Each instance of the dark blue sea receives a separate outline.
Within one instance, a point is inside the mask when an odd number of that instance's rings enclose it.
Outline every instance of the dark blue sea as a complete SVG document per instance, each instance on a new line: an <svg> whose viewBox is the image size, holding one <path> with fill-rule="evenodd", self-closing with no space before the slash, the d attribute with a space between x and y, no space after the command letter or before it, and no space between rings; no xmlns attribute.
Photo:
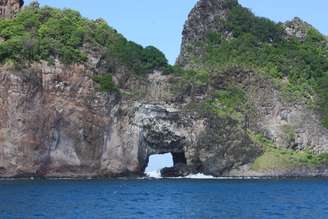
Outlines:
<svg viewBox="0 0 328 219"><path fill-rule="evenodd" d="M281 219L290 218L328 218L328 180L322 180L208 180L195 180L111 180L67 181L58 180L50 181L0 181L0 219L32 219L43 218L74 219L111 218L115 219L126 218L165 218L169 219L192 218L202 219L219 218L277 218Z"/></svg>

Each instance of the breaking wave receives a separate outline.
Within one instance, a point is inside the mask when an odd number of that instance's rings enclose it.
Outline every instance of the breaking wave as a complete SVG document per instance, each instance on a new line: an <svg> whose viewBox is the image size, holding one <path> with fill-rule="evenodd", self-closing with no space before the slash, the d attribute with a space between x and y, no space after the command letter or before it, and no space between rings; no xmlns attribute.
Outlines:
<svg viewBox="0 0 328 219"><path fill-rule="evenodd" d="M148 178L153 178L158 179L162 178L161 175L160 171L159 170L157 171L150 171L145 173Z"/></svg>
<svg viewBox="0 0 328 219"><path fill-rule="evenodd" d="M208 175L202 174L203 173L199 173L197 174L191 174L185 177L181 177L183 178L194 179L215 179L216 177Z"/></svg>
<svg viewBox="0 0 328 219"><path fill-rule="evenodd" d="M216 177L208 175L202 174L203 173L200 173L196 174L191 174L184 177L170 177L170 179L216 179ZM164 178L161 175L161 174L159 170L157 171L153 171L147 172L145 173L147 177L146 178L160 179Z"/></svg>

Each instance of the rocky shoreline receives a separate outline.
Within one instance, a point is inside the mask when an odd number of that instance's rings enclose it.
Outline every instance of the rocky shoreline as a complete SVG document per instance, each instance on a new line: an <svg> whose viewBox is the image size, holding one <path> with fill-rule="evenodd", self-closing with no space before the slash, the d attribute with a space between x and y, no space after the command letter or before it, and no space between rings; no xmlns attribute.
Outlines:
<svg viewBox="0 0 328 219"><path fill-rule="evenodd" d="M96 175L92 176L88 175L83 176L79 175L63 176L52 176L24 175L12 177L0 177L0 180L113 180L118 179L125 180L148 179L203 179L234 180L241 180L243 179L248 180L257 179L261 180L282 179L298 179L321 178L328 178L328 167L315 168L311 168L305 167L292 170L287 170L283 171L281 170L260 172L240 170L231 171L228 175L216 176L206 175L199 173L195 174L191 174L183 176L159 177L155 177L147 176L147 174L137 175L125 175L112 177L106 176Z"/></svg>

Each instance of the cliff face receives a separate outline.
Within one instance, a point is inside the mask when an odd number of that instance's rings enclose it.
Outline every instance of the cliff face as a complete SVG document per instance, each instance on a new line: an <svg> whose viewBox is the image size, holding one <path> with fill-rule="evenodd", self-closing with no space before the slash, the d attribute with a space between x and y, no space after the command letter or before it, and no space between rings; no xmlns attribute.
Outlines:
<svg viewBox="0 0 328 219"><path fill-rule="evenodd" d="M148 156L146 150L143 155L140 147L141 141L139 137L143 119L145 106L125 103L115 94L106 94L96 91L96 86L92 79L87 75L83 66L73 66L69 67L58 64L52 67L41 64L22 72L13 72L9 70L1 69L1 108L1 150L0 163L2 176L32 175L61 176L67 176L71 177L78 176L119 175L133 173L137 174L141 172L143 167L143 160L138 155ZM158 109L154 106L154 118ZM153 107L149 105L149 111L152 112Z"/></svg>
<svg viewBox="0 0 328 219"><path fill-rule="evenodd" d="M2 64L0 70L0 177L22 177L26 176L61 177L142 176L151 154L173 153L174 167L161 170L163 176L182 176L200 172L217 176L294 176L327 175L328 130L322 125L321 114L307 102L320 98L311 93L299 99L289 98L291 94L285 92L292 80L287 74L274 78L277 72L266 68L249 68L239 60L237 64L226 61L223 57L234 55L227 52L213 63L212 57L220 53L226 42L233 44L241 34L236 35L235 29L229 26L232 10L243 10L236 0L200 0L190 14L184 28L182 45L178 65L184 69L170 69L165 62L165 57L153 47L143 48L124 39L100 20L93 22L78 22L65 26L67 21L81 20L73 11L55 12L64 16L74 16L74 19L65 19L56 31L68 31L53 38L57 32L47 35L49 31L38 35L44 37L28 41L31 51L36 41L43 45L50 41L56 44L58 48L44 46L41 57L19 52L23 57L18 57L14 50L0 50ZM284 31L278 42L298 39L306 44L311 27L296 19L283 25ZM27 8L22 17L36 13L41 25L27 30L41 32L52 25L50 9ZM0 31L4 46L11 48L11 36ZM270 31L277 29L273 26L264 38L271 44L276 38ZM255 25L260 23L247 12L243 11ZM68 39L61 36L79 36L83 33L85 37ZM13 60L19 62L29 60L24 64L12 65ZM257 43L252 41L251 45L261 45L268 42ZM247 41L252 33L248 33L243 42ZM23 46L28 42L23 38ZM93 32L87 33L89 27Z"/></svg>
<svg viewBox="0 0 328 219"><path fill-rule="evenodd" d="M238 0L200 0L192 10L189 15L184 27L182 35L182 39L181 52L177 62L180 65L189 65L193 54L200 54L202 53L201 49L198 44L206 40L209 33L214 32L221 32L228 36L231 34L224 29L224 23L226 19L229 9L234 6L238 4Z"/></svg>
<svg viewBox="0 0 328 219"><path fill-rule="evenodd" d="M2 177L14 177L35 176L58 177L135 176L142 175L147 165L149 156L153 154L172 153L176 164L183 169L182 175L198 171L219 175L237 163L246 163L253 159L260 151L246 138L244 132L232 121L210 121L194 112L188 112L184 110L185 102L176 102L178 96L168 91L173 76L164 76L156 71L148 76L144 82L133 77L125 81L125 85L133 89L134 84L145 85L138 88L142 95L138 97L125 97L115 93L104 93L99 91L98 85L91 79L89 70L83 65L66 66L59 64L50 67L45 63L34 65L29 69L19 71L2 68L1 72L0 95L1 121L0 134L0 168ZM217 134L224 136L217 142L211 142L217 140L211 136Z"/></svg>
<svg viewBox="0 0 328 219"><path fill-rule="evenodd" d="M327 168L325 160L309 166L307 162L299 162L299 156L309 151L314 154L324 157L328 150L328 129L322 124L324 114L320 114L316 104L327 100L316 92L316 85L312 87L308 82L294 82L290 72L294 68L292 63L288 68L272 61L272 57L282 63L288 62L289 57L284 55L284 49L289 47L295 51L293 58L297 57L299 63L304 62L304 56L297 56L299 48L311 47L316 48L321 47L323 53L327 53L327 40L311 26L298 18L284 24L275 24L267 19L255 17L250 11L239 5L237 1L221 0L200 0L191 12L184 26L181 53L176 63L185 69L194 71L200 76L205 74L208 78L205 82L206 96L213 100L215 104L210 110L218 112L218 117L231 118L236 121L241 119L233 115L233 112L242 117L241 127L251 138L256 145L260 145L263 150L254 162L231 168L225 175L325 175ZM230 92L232 88L237 88L245 97L244 102L239 101L233 106L234 110L229 112L230 103L238 92ZM291 87L301 86L310 86L313 91L302 91L300 98L296 92L285 91ZM323 83L324 72L317 78L313 78L318 84ZM220 93L226 93L230 91L226 100ZM308 71L312 74L318 73L318 69ZM273 46L281 47L281 49L267 49ZM290 156L280 156L285 153L295 154ZM296 42L298 47L287 46ZM309 68L312 62L308 62L304 67ZM260 141L256 140L256 136L262 136ZM272 153L272 147L278 150ZM269 58L271 52L276 54ZM263 142L265 138L270 144ZM317 40L312 40L317 36ZM277 78L276 73L280 74Z"/></svg>
<svg viewBox="0 0 328 219"><path fill-rule="evenodd" d="M247 93L249 100L254 108L256 116L251 116L254 126L250 128L257 132L260 131L279 145L286 147L291 147L297 149L310 149L317 153L321 153L328 152L328 129L324 128L320 120L319 115L304 103L304 99L293 101L284 98L284 95L269 77L266 78L251 70L247 71L248 68L237 67L228 70L219 76L220 80L216 82L221 84L211 85L223 90L232 84L237 85ZM183 37L182 48L178 63L185 68L190 69L202 68L206 59L206 52L204 46L208 41L208 35L212 33L220 33L225 41L231 41L234 37L232 32L227 25L228 16L234 8L241 7L237 1L224 0L220 1L216 0L200 0L190 14L183 31ZM296 17L295 19L283 25L284 31L283 36L289 38L296 38L303 42L306 38L307 34L313 27ZM288 141L286 135L286 127L292 128L294 137ZM280 85L288 82L288 76L279 81ZM221 71L211 67L204 68L212 68L211 71ZM215 45L217 48L221 45ZM221 61L217 60L218 64Z"/></svg>

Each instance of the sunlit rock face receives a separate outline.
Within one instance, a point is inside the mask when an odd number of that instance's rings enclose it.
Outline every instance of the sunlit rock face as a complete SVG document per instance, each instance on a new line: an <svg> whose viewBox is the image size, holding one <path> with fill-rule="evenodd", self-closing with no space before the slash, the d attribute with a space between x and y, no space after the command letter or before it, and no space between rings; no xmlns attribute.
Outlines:
<svg viewBox="0 0 328 219"><path fill-rule="evenodd" d="M244 92L249 103L248 112L242 112L246 122L238 125L232 120L213 118L207 114L206 119L206 130L199 139L198 152L203 172L211 174L226 175L297 175L316 174L326 168L325 164L317 169L312 167L286 168L271 170L264 170L260 173L251 170L252 166L252 158L262 155L261 149L255 146L245 133L249 131L260 134L269 140L279 148L288 149L295 151L310 151L314 154L324 154L328 152L328 129L323 126L320 116L314 107L307 105L304 100L291 101L287 99L280 86L290 83L287 78L282 78L278 84L267 77L261 73L243 66L237 67L228 66L225 70L214 67L221 64L220 59L214 60L218 63L209 63L210 67L205 65L207 56L206 49L209 34L218 33L222 40L233 40L234 36L225 25L228 15L235 6L241 7L236 0L199 0L190 13L184 26L181 49L177 64L186 69L198 71L204 69L209 71L209 80L206 85L201 88L203 97L216 90L225 90L234 85ZM300 19L296 18L282 25L283 38L287 40L291 38L304 41L309 30L313 27ZM214 46L220 47L220 44Z"/></svg>
<svg viewBox="0 0 328 219"><path fill-rule="evenodd" d="M239 3L237 0L199 0L196 5L191 11L186 22L185 23L182 34L182 40L180 56L178 57L177 64L187 67L193 67L190 61L194 56L198 57L202 55L202 48L198 46L201 42L205 40L210 32L223 32L227 37L231 34L225 31L224 27L224 23L228 12L230 8Z"/></svg>
<svg viewBox="0 0 328 219"><path fill-rule="evenodd" d="M172 104L164 104L164 99L151 92L147 84L143 89L146 95L138 100L121 97L115 93L104 93L99 91L95 82L86 73L85 66L65 66L58 63L54 66L49 66L45 63L33 65L30 69L15 71L3 67L0 72L0 175L4 177L27 176L69 177L117 176L142 175L150 155L167 152L178 153L186 153L188 162L192 162L193 153L199 133L204 129L202 120L193 119L190 115L184 113L179 106ZM149 76L152 83L148 83L152 88L155 76L163 83L163 77L157 72ZM130 86L134 86L136 78L127 82ZM151 94L155 101L146 104Z"/></svg>
<svg viewBox="0 0 328 219"><path fill-rule="evenodd" d="M293 19L294 20L288 21L284 24L285 30L287 37L295 37L303 41L306 37L307 36L307 32L312 28L313 28L311 25L302 20L298 17L296 17Z"/></svg>
<svg viewBox="0 0 328 219"><path fill-rule="evenodd" d="M96 175L101 151L104 140L104 132L110 119L108 110L115 100L111 97L95 92L93 81L81 73L81 68L58 65L51 67L41 64L30 69L18 72L5 69L1 69L0 78L0 110L0 143L2 152L0 164L2 176L38 175L61 176L73 176Z"/></svg>
<svg viewBox="0 0 328 219"><path fill-rule="evenodd" d="M256 156L257 152L240 129L232 123L225 121L217 121L199 115L195 112L186 110L185 106L186 102L181 102L174 92L167 92L172 76L158 73L150 74L146 80L145 86L138 89L145 94L137 99L120 95L114 92L106 93L100 92L85 66L65 66L58 63L50 67L46 63L36 64L29 69L15 71L2 67L0 74L0 177L24 177L29 176L62 177L130 176L143 175L150 155L155 154L172 153L175 167L178 171L177 175L202 172L214 175L220 175L236 165L247 163ZM135 84L144 83L133 77L124 84L132 88ZM155 84L160 85L165 93L154 93L151 88ZM219 143L214 140L216 135L223 135ZM155 98L150 102L149 97ZM254 148L256 153L251 153Z"/></svg>
<svg viewBox="0 0 328 219"><path fill-rule="evenodd" d="M0 0L0 18L13 18L21 8L23 6L24 2L23 0Z"/></svg>

